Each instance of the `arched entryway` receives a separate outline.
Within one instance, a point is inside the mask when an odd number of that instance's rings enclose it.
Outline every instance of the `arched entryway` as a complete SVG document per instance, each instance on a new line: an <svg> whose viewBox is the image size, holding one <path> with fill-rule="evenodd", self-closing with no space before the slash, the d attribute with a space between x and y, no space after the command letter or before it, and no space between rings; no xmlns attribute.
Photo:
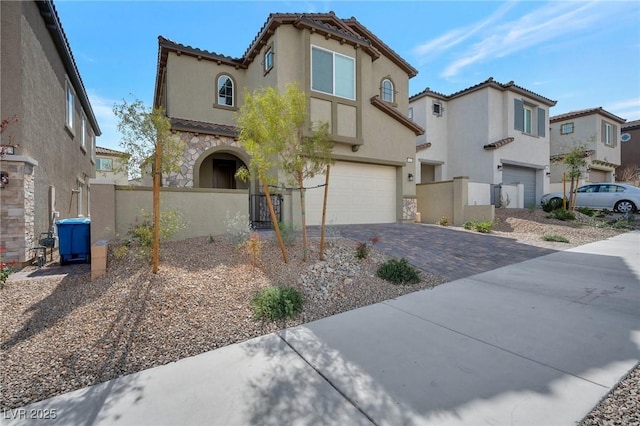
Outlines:
<svg viewBox="0 0 640 426"><path fill-rule="evenodd" d="M248 156L245 152L234 147L213 147L202 154L194 166L194 187L199 188L238 189L249 189L250 182L244 182L235 177L236 171L242 167L247 167L249 161Z"/></svg>

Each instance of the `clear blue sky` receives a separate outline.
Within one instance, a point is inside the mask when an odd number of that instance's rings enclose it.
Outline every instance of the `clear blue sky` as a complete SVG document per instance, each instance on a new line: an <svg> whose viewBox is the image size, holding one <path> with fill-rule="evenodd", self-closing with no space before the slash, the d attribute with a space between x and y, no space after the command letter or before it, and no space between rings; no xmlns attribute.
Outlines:
<svg viewBox="0 0 640 426"><path fill-rule="evenodd" d="M557 102L550 115L599 106L629 121L640 119L640 1L569 2L431 1L323 1L235 1L231 2L209 1L176 2L170 1L71 1L57 0L55 4L103 134L96 142L101 146L119 150L119 136L111 109L115 102L140 98L148 105L152 103L158 52L157 37L161 35L176 42L234 57L242 56L271 12L334 12L341 18L354 17L375 34L418 70L419 74L410 80L410 96L428 88L441 93L451 94L492 77L502 83L513 82Z"/></svg>

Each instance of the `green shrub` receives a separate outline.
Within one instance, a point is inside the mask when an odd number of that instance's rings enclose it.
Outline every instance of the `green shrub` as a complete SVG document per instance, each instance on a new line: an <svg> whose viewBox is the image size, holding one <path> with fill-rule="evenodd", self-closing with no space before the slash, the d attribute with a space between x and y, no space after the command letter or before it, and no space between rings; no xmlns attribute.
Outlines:
<svg viewBox="0 0 640 426"><path fill-rule="evenodd" d="M286 246L291 246L295 244L296 240L296 236L292 226L285 222L279 222L279 227L281 235L283 242Z"/></svg>
<svg viewBox="0 0 640 426"><path fill-rule="evenodd" d="M474 220L466 222L463 225L464 229L469 230L474 230L481 233L489 233L494 225L494 221L478 221L474 219Z"/></svg>
<svg viewBox="0 0 640 426"><path fill-rule="evenodd" d="M541 238L545 241L557 242L568 243L571 242L566 238L565 237L554 234L544 234Z"/></svg>
<svg viewBox="0 0 640 426"><path fill-rule="evenodd" d="M596 213L596 211L590 208L586 207L580 207L576 208L576 211L586 215L590 217L593 217Z"/></svg>
<svg viewBox="0 0 640 426"><path fill-rule="evenodd" d="M562 209L562 199L554 198L542 203L541 206L544 212L550 213L558 209Z"/></svg>
<svg viewBox="0 0 640 426"><path fill-rule="evenodd" d="M448 226L450 222L447 216L442 216L439 221L438 224L441 226Z"/></svg>
<svg viewBox="0 0 640 426"><path fill-rule="evenodd" d="M232 218L227 210L226 219L226 234L230 241L236 248L240 247L249 240L251 232L249 217L240 213L236 213Z"/></svg>
<svg viewBox="0 0 640 426"><path fill-rule="evenodd" d="M131 238L145 250L151 249L153 242L153 214L143 209L142 208L139 219L137 216L135 222L130 228L127 233ZM159 223L160 228L159 233L160 241L166 241L177 232L185 228L187 224L184 220L181 213L176 210L168 210L166 211L161 211Z"/></svg>
<svg viewBox="0 0 640 426"><path fill-rule="evenodd" d="M409 263L404 257L399 260L397 259L391 259L383 263L379 268L376 274L381 278L396 284L415 284L421 282L420 272L411 265Z"/></svg>
<svg viewBox="0 0 640 426"><path fill-rule="evenodd" d="M571 212L567 210L563 210L562 208L558 208L558 209L552 211L550 217L553 218L563 221L571 220L575 220L575 215Z"/></svg>
<svg viewBox="0 0 640 426"><path fill-rule="evenodd" d="M357 244L355 257L360 260L367 258L369 254L370 249L366 243L362 242L361 242Z"/></svg>
<svg viewBox="0 0 640 426"><path fill-rule="evenodd" d="M630 216L625 216L621 217L614 221L611 225L615 229L621 229L632 230L638 228L638 223L633 215L628 215Z"/></svg>
<svg viewBox="0 0 640 426"><path fill-rule="evenodd" d="M252 298L252 307L256 318L272 321L279 319L294 318L302 309L303 301L301 293L294 288L284 288L280 286L271 286L262 290Z"/></svg>

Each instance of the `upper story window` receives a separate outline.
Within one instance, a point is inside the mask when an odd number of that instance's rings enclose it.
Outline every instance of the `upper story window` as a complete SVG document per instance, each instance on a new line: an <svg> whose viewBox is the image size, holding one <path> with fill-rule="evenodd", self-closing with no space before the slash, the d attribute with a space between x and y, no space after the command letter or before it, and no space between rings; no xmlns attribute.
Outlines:
<svg viewBox="0 0 640 426"><path fill-rule="evenodd" d="M217 82L217 104L220 105L232 107L234 106L234 83L230 76L223 74L218 77Z"/></svg>
<svg viewBox="0 0 640 426"><path fill-rule="evenodd" d="M613 146L614 137L613 134L614 132L613 125L605 122L603 126L603 141L605 145L609 146Z"/></svg>
<svg viewBox="0 0 640 426"><path fill-rule="evenodd" d="M382 80L381 89L381 97L384 101L392 103L394 102L394 87L393 83L390 79L386 78Z"/></svg>
<svg viewBox="0 0 640 426"><path fill-rule="evenodd" d="M113 160L110 158L97 158L96 161L96 170L101 171L112 171L113 169Z"/></svg>
<svg viewBox="0 0 640 426"><path fill-rule="evenodd" d="M312 46L311 69L312 90L321 92L353 100L355 100L355 59L338 53Z"/></svg>
<svg viewBox="0 0 640 426"><path fill-rule="evenodd" d="M82 115L81 122L81 128L80 147L84 150L86 150L86 141L87 135L86 122L86 118Z"/></svg>
<svg viewBox="0 0 640 426"><path fill-rule="evenodd" d="M95 163L96 159L95 154L95 136L91 130L89 133L89 138L91 157L91 161Z"/></svg>
<svg viewBox="0 0 640 426"><path fill-rule="evenodd" d="M264 72L266 73L272 69L274 64L274 55L273 50L270 46L265 53L264 56Z"/></svg>
<svg viewBox="0 0 640 426"><path fill-rule="evenodd" d="M514 99L514 129L522 132L528 135L541 137L545 137L547 124L546 123L546 112L544 109L528 103L521 99Z"/></svg>
<svg viewBox="0 0 640 426"><path fill-rule="evenodd" d="M66 98L65 119L65 123L71 132L74 132L74 126L75 104L75 94L71 85L68 80L66 83Z"/></svg>
<svg viewBox="0 0 640 426"><path fill-rule="evenodd" d="M432 105L432 107L433 115L440 116L444 115L443 114L443 110L442 103L434 101Z"/></svg>
<svg viewBox="0 0 640 426"><path fill-rule="evenodd" d="M565 123L561 125L560 131L561 135L570 134L574 132L574 123L572 122L568 123Z"/></svg>
<svg viewBox="0 0 640 426"><path fill-rule="evenodd" d="M408 110L408 112L407 117L411 120L413 120L413 107L410 107Z"/></svg>

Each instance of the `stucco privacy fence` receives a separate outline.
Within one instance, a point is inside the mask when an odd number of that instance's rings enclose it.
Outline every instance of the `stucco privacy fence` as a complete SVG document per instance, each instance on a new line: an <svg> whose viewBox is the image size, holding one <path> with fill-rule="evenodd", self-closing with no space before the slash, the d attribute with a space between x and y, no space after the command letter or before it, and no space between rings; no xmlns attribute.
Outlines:
<svg viewBox="0 0 640 426"><path fill-rule="evenodd" d="M495 207L492 203L492 195L493 188L490 184L470 182L468 177L456 177L450 181L416 184L417 209L419 216L419 222L433 224L439 222L441 218L446 217L453 225L461 225L468 221L476 220L483 221L493 221L495 217ZM524 184L510 185L502 184L500 188L500 197L503 203L508 200L507 208L524 208ZM501 200L494 200L493 204L498 204Z"/></svg>
<svg viewBox="0 0 640 426"><path fill-rule="evenodd" d="M122 186L93 182L91 186L92 195L91 216L92 278L97 277L106 270L106 242L126 235L131 225L141 218L142 209L152 214L152 187ZM161 210L166 211L174 210L180 212L187 226L172 236L171 240L177 240L210 235L218 235L226 233L226 218L241 214L246 215L249 210L249 190L215 189L187 188L161 188Z"/></svg>

